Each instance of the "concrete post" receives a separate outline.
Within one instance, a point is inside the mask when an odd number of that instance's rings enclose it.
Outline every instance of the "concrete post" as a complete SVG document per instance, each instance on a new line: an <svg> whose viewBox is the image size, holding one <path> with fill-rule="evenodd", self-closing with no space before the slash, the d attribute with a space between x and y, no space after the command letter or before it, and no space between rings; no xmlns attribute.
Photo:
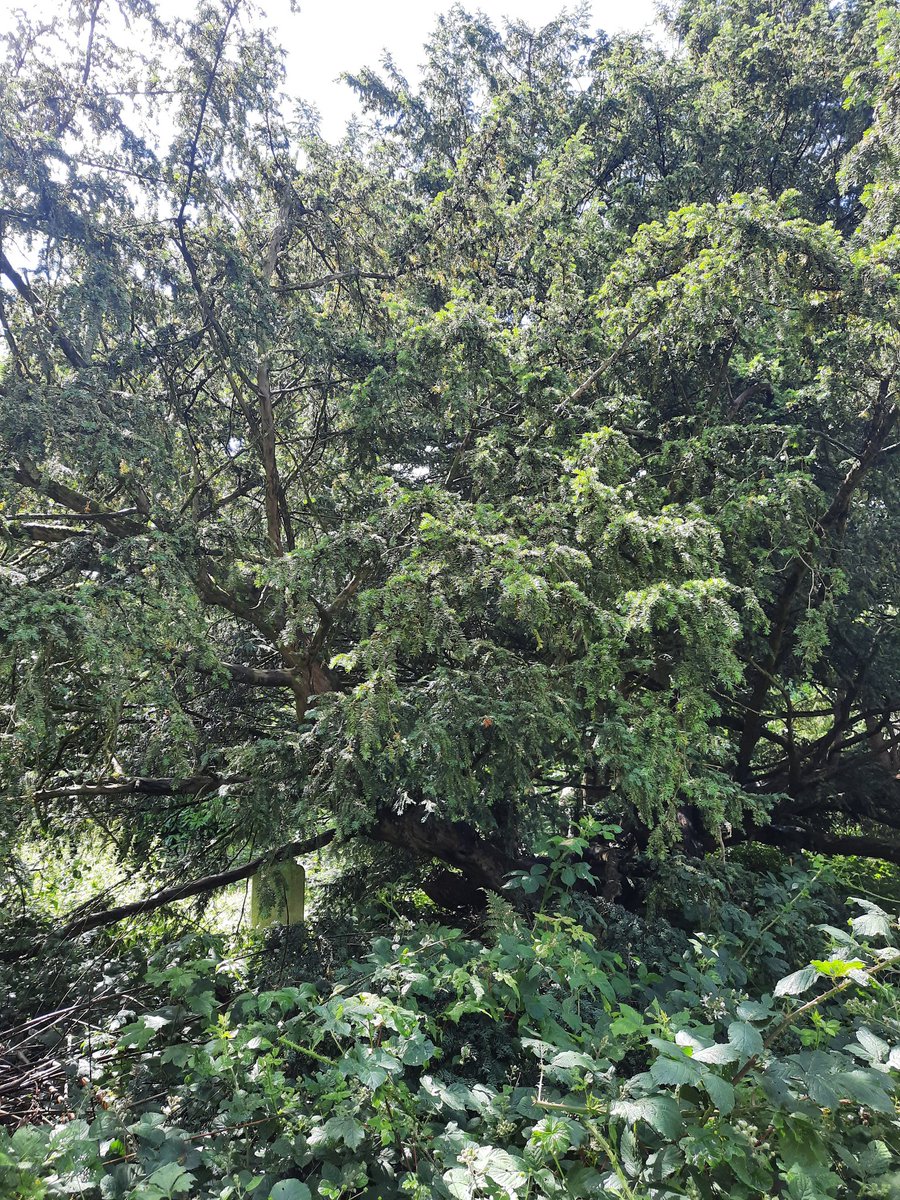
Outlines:
<svg viewBox="0 0 900 1200"><path fill-rule="evenodd" d="M305 869L293 859L284 862L261 868L251 879L251 923L254 928L266 928L274 924L289 926L303 921L305 896Z"/></svg>

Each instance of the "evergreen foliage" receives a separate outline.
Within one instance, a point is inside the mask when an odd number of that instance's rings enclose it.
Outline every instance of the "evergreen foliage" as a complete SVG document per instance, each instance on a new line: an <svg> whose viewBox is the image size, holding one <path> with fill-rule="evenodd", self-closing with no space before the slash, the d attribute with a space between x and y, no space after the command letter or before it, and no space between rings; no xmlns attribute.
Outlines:
<svg viewBox="0 0 900 1200"><path fill-rule="evenodd" d="M790 1196L791 1200L896 1194L897 1128L896 905L891 865L900 865L900 649L897 588L900 319L898 8L875 0L677 0L665 14L666 40L593 33L582 12L535 30L454 9L439 21L415 86L390 61L348 77L367 113L337 145L320 138L314 110L286 94L283 54L247 0L205 0L172 21L146 0L73 0L55 20L16 14L0 71L0 895L4 1024L0 1108L17 1131L0 1145L0 1184L23 1196L238 1197ZM266 864L316 852L311 929L267 947L210 933L203 904ZM865 910L846 927L842 904L861 879Z"/></svg>

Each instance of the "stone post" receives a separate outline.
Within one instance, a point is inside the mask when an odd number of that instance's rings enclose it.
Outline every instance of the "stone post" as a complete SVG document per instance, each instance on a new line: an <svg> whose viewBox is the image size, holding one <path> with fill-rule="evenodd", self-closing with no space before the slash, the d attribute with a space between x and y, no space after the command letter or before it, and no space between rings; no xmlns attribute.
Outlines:
<svg viewBox="0 0 900 1200"><path fill-rule="evenodd" d="M288 926L302 922L304 917L305 885L305 871L302 865L293 860L262 867L251 879L251 923L254 928L266 928L276 923Z"/></svg>

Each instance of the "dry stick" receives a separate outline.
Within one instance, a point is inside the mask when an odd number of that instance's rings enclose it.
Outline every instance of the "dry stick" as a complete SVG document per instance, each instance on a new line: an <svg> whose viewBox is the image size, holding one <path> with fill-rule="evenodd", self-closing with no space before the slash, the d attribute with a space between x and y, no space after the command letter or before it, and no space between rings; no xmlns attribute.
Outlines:
<svg viewBox="0 0 900 1200"><path fill-rule="evenodd" d="M81 1009L87 1008L94 1004L104 1003L111 999L119 1000L124 993L120 992L107 992L98 997L94 997L32 1018L20 1024L1 1031L4 1038L8 1040L13 1034L29 1033L29 1030L36 1029L40 1032L39 1026L48 1022L54 1022Z"/></svg>

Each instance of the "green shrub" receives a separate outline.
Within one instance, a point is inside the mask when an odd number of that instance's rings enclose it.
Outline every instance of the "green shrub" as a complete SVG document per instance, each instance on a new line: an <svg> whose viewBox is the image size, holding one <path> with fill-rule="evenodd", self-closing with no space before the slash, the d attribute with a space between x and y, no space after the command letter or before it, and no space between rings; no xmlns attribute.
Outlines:
<svg viewBox="0 0 900 1200"><path fill-rule="evenodd" d="M161 1001L152 1010L122 1011L90 1045L92 1088L82 1091L80 1118L55 1128L24 1128L0 1140L0 1191L4 1196L154 1200L184 1195L205 1200L405 1197L510 1200L528 1197L743 1198L782 1195L795 1200L897 1195L900 1022L896 1013L897 922L869 900L847 927L819 927L820 954L761 994L736 983L732 957L716 948L716 937L696 937L675 967L661 975L624 960L564 909L567 893L553 886L548 898L563 909L503 920L503 901L494 901L495 929L488 947L449 926L414 926L374 940L367 954L330 984L322 979L264 991L239 990L243 972L207 939L186 939L156 958L146 979ZM578 857L560 846L548 872Z"/></svg>

